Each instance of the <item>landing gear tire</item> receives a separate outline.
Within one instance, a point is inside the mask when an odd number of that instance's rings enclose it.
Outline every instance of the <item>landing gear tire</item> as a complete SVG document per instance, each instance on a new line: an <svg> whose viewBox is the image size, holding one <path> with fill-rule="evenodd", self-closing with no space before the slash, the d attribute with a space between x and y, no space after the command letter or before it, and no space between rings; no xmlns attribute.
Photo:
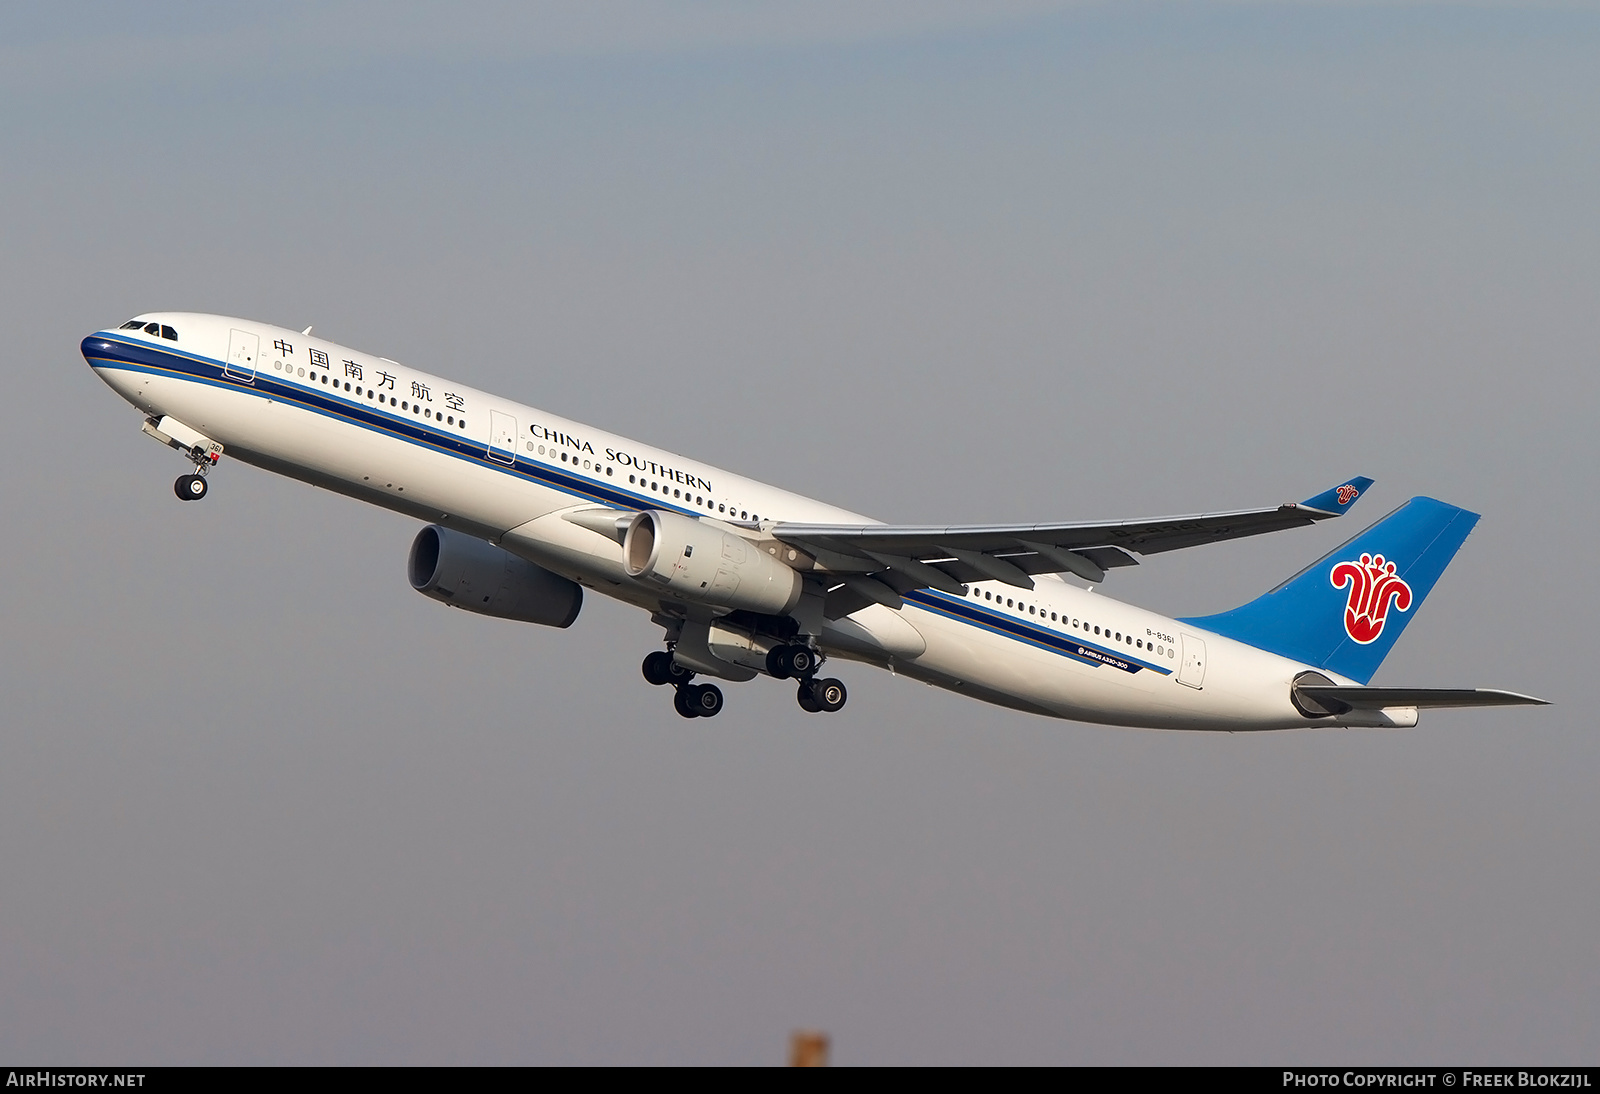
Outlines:
<svg viewBox="0 0 1600 1094"><path fill-rule="evenodd" d="M799 644L788 644L775 647L768 653L766 661L769 674L778 679L794 678L805 679L814 674L819 664L816 653L807 646Z"/></svg>
<svg viewBox="0 0 1600 1094"><path fill-rule="evenodd" d="M658 686L669 684L679 685L686 684L695 674L675 662L669 651L656 651L646 656L641 666L642 674L648 683Z"/></svg>
<svg viewBox="0 0 1600 1094"><path fill-rule="evenodd" d="M208 485L206 479L199 475L185 475L177 478L174 484L174 492L179 499L184 501L199 500L205 497L208 491Z"/></svg>
<svg viewBox="0 0 1600 1094"><path fill-rule="evenodd" d="M686 684L677 689L674 699L674 709L684 718L705 717L713 717L722 711L725 699L720 689L714 685L700 685Z"/></svg>
<svg viewBox="0 0 1600 1094"><path fill-rule="evenodd" d="M817 703L814 696L812 682L802 682L797 689L796 697L799 707L808 713L820 713L822 709Z"/></svg>
<svg viewBox="0 0 1600 1094"><path fill-rule="evenodd" d="M797 701L801 708L809 713L832 713L842 709L847 700L848 694L844 684L840 680L831 678L802 682L797 690Z"/></svg>
<svg viewBox="0 0 1600 1094"><path fill-rule="evenodd" d="M848 699L847 690L841 680L828 678L812 682L812 693L815 701L824 713L832 713L842 709Z"/></svg>
<svg viewBox="0 0 1600 1094"><path fill-rule="evenodd" d="M690 693L689 703L695 710L698 717L714 717L722 710L724 703L723 694L718 686L708 684L704 685L688 685L683 690Z"/></svg>

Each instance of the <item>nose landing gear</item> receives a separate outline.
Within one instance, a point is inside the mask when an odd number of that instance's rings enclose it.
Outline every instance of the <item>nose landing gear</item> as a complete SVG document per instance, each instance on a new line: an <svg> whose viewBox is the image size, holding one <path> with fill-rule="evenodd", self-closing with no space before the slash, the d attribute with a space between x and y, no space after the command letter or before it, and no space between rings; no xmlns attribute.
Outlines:
<svg viewBox="0 0 1600 1094"><path fill-rule="evenodd" d="M224 450L222 445L168 415L159 419L146 419L141 428L144 433L179 452L195 466L197 473L178 477L174 484L174 492L180 500L189 501L203 499L209 491L205 476L219 460Z"/></svg>
<svg viewBox="0 0 1600 1094"><path fill-rule="evenodd" d="M174 484L174 492L179 499L184 501L199 500L205 497L208 491L208 485L205 476L198 474L179 476Z"/></svg>

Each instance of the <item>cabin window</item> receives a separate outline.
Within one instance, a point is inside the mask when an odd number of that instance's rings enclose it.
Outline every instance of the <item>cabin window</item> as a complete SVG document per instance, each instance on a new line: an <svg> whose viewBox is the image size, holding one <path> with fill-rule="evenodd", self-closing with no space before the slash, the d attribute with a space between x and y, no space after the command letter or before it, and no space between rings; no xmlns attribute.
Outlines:
<svg viewBox="0 0 1600 1094"><path fill-rule="evenodd" d="M159 335L160 331L160 327L158 323L151 322L144 325L144 331L153 335Z"/></svg>
<svg viewBox="0 0 1600 1094"><path fill-rule="evenodd" d="M174 328L163 324L160 328L161 335L164 339L178 341L178 334Z"/></svg>
<svg viewBox="0 0 1600 1094"><path fill-rule="evenodd" d="M124 323L117 329L124 330L136 330L140 329L144 326L144 322L140 320L135 319Z"/></svg>

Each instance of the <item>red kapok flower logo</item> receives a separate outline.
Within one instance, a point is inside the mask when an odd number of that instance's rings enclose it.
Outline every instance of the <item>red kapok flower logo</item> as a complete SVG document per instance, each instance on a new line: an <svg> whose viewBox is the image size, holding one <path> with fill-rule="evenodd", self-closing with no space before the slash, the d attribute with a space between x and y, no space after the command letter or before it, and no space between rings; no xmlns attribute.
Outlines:
<svg viewBox="0 0 1600 1094"><path fill-rule="evenodd" d="M1410 586L1396 574L1396 565L1380 555L1375 556L1363 553L1359 562L1342 562L1334 566L1330 575L1331 582L1336 589L1349 585L1349 596L1344 615L1346 633L1357 643L1368 644L1376 640L1382 633L1390 606L1402 613L1411 607L1413 593Z"/></svg>

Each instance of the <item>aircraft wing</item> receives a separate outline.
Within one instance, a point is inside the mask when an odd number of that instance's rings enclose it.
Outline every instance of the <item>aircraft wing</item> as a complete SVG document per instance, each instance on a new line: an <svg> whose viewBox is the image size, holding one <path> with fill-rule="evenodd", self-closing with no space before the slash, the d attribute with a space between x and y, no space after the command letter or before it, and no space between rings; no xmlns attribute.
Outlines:
<svg viewBox="0 0 1600 1094"><path fill-rule="evenodd" d="M1101 581L1107 569L1138 564L1133 554L1152 554L1301 526L1342 515L1374 481L1360 476L1307 500L1261 509L1124 521L973 526L851 525L780 523L769 529L771 537L811 554L821 567L840 575L860 598L899 607L900 594L919 588L933 588L964 596L963 584L994 579L1023 589L1033 589L1033 573L1070 573L1092 582Z"/></svg>

